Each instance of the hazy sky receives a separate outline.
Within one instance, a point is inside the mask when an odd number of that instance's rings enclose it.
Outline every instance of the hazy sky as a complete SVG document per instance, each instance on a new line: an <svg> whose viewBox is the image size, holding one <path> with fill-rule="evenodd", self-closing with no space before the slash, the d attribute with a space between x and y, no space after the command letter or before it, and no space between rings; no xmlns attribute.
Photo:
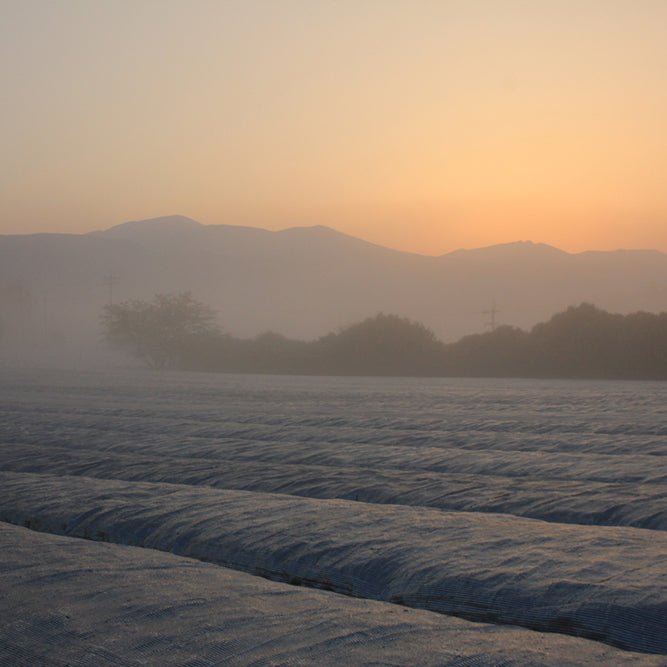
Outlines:
<svg viewBox="0 0 667 667"><path fill-rule="evenodd" d="M385 245L429 254L526 238L568 248L667 247L667 0L336 0L229 0L0 0L0 232L87 231L134 219L180 213L207 223L249 224L276 229L294 225L324 224Z"/></svg>

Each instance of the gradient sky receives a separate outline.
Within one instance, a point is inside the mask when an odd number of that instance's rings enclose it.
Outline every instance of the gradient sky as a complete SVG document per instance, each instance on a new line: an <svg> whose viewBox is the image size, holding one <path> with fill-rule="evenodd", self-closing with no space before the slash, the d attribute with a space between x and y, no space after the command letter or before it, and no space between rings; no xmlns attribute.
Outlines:
<svg viewBox="0 0 667 667"><path fill-rule="evenodd" d="M428 254L522 239L551 243L567 250L649 247L667 250L667 2L661 0L338 0L209 1L205 0L0 0L0 233L78 232L107 227L128 220L178 213L209 223L248 224L277 230L291 225L324 224L384 245Z"/></svg>

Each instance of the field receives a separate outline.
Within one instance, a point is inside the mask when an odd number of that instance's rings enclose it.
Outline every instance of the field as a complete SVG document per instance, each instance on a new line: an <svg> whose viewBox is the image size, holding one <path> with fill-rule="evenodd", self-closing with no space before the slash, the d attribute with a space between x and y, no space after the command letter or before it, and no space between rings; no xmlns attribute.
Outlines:
<svg viewBox="0 0 667 667"><path fill-rule="evenodd" d="M91 372L3 371L0 394L0 665L305 665L312 664L441 665L667 665L667 385L661 383L435 379L324 378L156 373L135 371Z"/></svg>

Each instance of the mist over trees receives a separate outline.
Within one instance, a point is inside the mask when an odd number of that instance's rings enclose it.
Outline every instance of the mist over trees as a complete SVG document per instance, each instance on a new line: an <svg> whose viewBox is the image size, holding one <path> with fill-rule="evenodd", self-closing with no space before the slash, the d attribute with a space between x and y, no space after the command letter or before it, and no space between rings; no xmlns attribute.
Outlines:
<svg viewBox="0 0 667 667"><path fill-rule="evenodd" d="M364 374L377 375L430 375L442 362L442 345L436 338L433 332L422 325L405 318L380 313L376 316L365 320L319 339L316 343L320 372L339 374L356 374L360 368Z"/></svg>
<svg viewBox="0 0 667 667"><path fill-rule="evenodd" d="M509 326L500 326L489 332L466 336L454 343L445 344L439 341L431 330L419 323L396 315L382 313L313 341L292 340L270 331L251 339L238 338L222 332L211 309L186 293L177 295L157 295L151 302L135 301L106 306L102 321L107 339L152 367L207 371L350 375L594 378L667 379L667 313L655 314L640 312L628 315L612 314L586 303L569 308L527 331Z"/></svg>
<svg viewBox="0 0 667 667"><path fill-rule="evenodd" d="M609 313L590 304L584 303L556 314L547 321L536 325L528 332L513 327L503 326L484 334L466 336L457 342L444 346L446 362L442 373L447 375L515 377L637 379L667 379L667 313L654 314L642 312L625 315Z"/></svg>
<svg viewBox="0 0 667 667"><path fill-rule="evenodd" d="M150 300L155 293L172 294L187 290L219 312L230 332L247 339L272 329L296 340L312 340L336 329L342 323L357 322L380 311L405 316L432 329L441 341L452 342L482 329L483 312L496 297L501 303L503 320L527 330L570 304L589 301L610 312L627 313L639 310L656 313L667 309L667 254L649 250L569 253L541 244L521 242L451 252L439 257L421 256L380 247L321 226L292 228L276 232L233 225L203 225L180 215L133 222L86 234L0 236L0 309L5 323L4 356L39 361L41 348L54 347L53 363L60 363L66 347L93 364L118 357L114 349L99 346L99 312L109 300L110 280L114 303L135 299Z"/></svg>

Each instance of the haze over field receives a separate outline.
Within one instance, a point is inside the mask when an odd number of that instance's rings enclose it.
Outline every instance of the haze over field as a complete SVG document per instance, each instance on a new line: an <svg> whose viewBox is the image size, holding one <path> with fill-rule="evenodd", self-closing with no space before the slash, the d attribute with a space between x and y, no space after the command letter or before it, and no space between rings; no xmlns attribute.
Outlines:
<svg viewBox="0 0 667 667"><path fill-rule="evenodd" d="M382 311L421 321L445 341L453 341L464 335L488 330L494 301L498 307L494 322L527 328L570 306L585 301L614 312L661 311L667 308L667 255L656 251L591 252L571 254L547 245L523 242L452 252L436 258L387 249L324 227L292 228L277 232L238 226L205 226L179 215L166 218L133 222L82 235L32 235L0 237L0 303L5 355L43 358L50 350L56 357L68 348L82 355L82 345L102 350L100 317L108 300L149 299L156 293L191 292L197 298L217 310L222 328L233 335L252 336L270 330L299 339L313 339Z"/></svg>
<svg viewBox="0 0 667 667"><path fill-rule="evenodd" d="M0 324L4 349L14 357L61 356L67 347L80 359L99 346L101 309L109 302L186 291L218 311L224 331L243 337L270 330L299 339L313 339L381 311L420 321L446 342L487 328L490 323L528 327L584 300L613 312L667 310L667 148L663 126L667 111L665 78L667 5L657 0L508 1L336 2L194 2L146 0L93 4L80 0L0 2L0 84L7 95L0 109L0 235Z"/></svg>

